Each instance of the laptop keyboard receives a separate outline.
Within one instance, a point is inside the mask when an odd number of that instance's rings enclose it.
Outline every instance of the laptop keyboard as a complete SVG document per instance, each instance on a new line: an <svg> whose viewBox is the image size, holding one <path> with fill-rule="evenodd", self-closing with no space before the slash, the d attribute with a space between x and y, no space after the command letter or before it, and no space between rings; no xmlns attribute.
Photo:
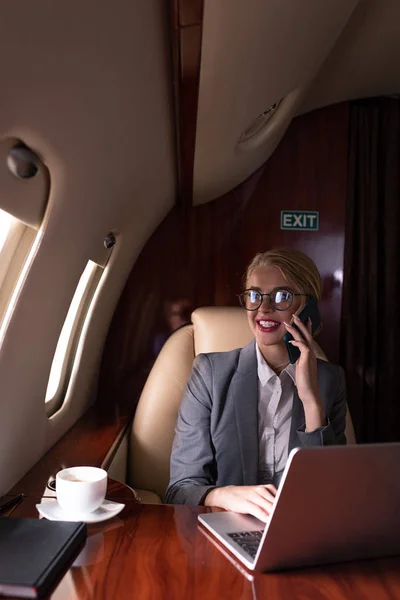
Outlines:
<svg viewBox="0 0 400 600"><path fill-rule="evenodd" d="M230 533L227 534L230 538L236 542L240 547L254 559L256 555L264 530L259 530L255 531L249 531Z"/></svg>

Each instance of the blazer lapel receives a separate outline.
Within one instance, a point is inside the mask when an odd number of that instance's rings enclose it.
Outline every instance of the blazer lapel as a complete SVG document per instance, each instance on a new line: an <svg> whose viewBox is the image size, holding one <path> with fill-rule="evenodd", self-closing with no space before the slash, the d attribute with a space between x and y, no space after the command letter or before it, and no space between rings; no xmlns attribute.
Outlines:
<svg viewBox="0 0 400 600"><path fill-rule="evenodd" d="M229 394L231 395L235 412L241 458L244 485L253 485L257 484L258 468L258 392L257 361L255 347L255 341L253 341L242 349L240 355L237 370L234 375L229 390Z"/></svg>
<svg viewBox="0 0 400 600"><path fill-rule="evenodd" d="M293 398L292 417L290 431L289 446L288 450L289 452L294 448L300 446L299 438L297 434L297 430L305 423L305 416L303 404L299 397L297 391L296 386L294 389Z"/></svg>

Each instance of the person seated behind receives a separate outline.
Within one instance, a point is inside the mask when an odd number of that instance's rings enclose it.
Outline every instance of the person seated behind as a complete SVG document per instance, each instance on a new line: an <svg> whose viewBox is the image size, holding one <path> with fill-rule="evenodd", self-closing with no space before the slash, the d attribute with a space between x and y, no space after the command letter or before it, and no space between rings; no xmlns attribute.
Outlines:
<svg viewBox="0 0 400 600"><path fill-rule="evenodd" d="M314 262L300 251L281 249L257 254L248 266L245 278L245 290L240 297L255 339L243 348L227 352L200 354L195 361L183 395L177 421L170 465L170 481L163 502L177 504L202 504L253 515L263 521L267 520L290 450L296 447L346 444L345 432L346 403L344 374L342 368L316 358L310 322L304 325L297 316L306 303L308 296L321 297L321 279ZM292 344L300 350L300 357L294 365L290 364L284 336L287 331L294 337ZM295 323L301 334L290 324Z"/></svg>
<svg viewBox="0 0 400 600"><path fill-rule="evenodd" d="M153 342L152 351L153 357L156 358L161 350L168 337L174 332L180 328L190 323L192 308L190 301L187 299L183 298L176 301L168 301L164 302L164 318L166 326L166 329L157 332Z"/></svg>

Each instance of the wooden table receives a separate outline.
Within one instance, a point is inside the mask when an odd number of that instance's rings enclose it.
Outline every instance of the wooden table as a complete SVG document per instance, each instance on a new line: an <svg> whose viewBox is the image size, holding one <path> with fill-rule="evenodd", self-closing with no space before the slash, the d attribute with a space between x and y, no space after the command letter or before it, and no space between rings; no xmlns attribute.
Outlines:
<svg viewBox="0 0 400 600"><path fill-rule="evenodd" d="M86 545L51 596L52 600L126 600L218 600L222 599L245 600L265 599L276 600L368 600L400 600L400 557L356 562L295 571L251 576L227 558L207 537L198 523L197 514L210 510L204 507L145 505L138 503L128 487L110 481L107 498L125 502L126 507L118 516L107 522L89 526ZM35 506L41 499L27 497L11 512L10 517L38 517Z"/></svg>

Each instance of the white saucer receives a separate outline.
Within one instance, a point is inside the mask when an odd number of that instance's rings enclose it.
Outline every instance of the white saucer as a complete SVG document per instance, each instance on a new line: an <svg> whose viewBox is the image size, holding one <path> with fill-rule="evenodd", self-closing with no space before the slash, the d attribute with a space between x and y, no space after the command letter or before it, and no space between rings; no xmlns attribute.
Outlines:
<svg viewBox="0 0 400 600"><path fill-rule="evenodd" d="M56 521L72 521L76 522L81 521L88 523L98 523L113 518L121 512L125 506L125 504L115 502L105 499L101 506L93 512L84 514L70 514L59 506L57 501L44 502L36 505L38 512L44 517L49 520Z"/></svg>

